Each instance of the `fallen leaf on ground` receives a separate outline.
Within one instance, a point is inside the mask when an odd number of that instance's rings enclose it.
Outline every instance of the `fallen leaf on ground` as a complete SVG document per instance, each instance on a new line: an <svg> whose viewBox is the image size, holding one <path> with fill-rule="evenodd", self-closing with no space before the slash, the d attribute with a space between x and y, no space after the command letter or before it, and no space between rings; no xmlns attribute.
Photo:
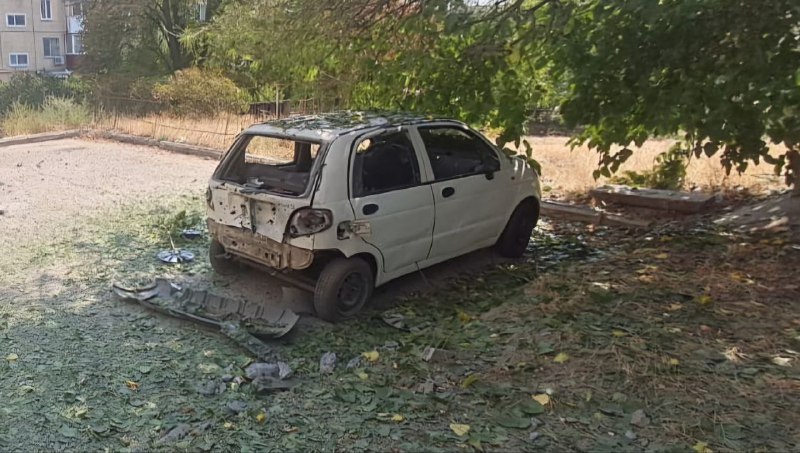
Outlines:
<svg viewBox="0 0 800 453"><path fill-rule="evenodd" d="M469 387L479 380L477 375L475 374L471 374L465 378L461 385L461 387L465 389Z"/></svg>
<svg viewBox="0 0 800 453"><path fill-rule="evenodd" d="M676 311L681 310L683 307L683 305L679 303L674 303L669 305L668 310L673 312Z"/></svg>
<svg viewBox="0 0 800 453"><path fill-rule="evenodd" d="M378 351L373 350L373 351L365 352L361 353L363 358L370 362L375 362L379 359L380 355Z"/></svg>
<svg viewBox="0 0 800 453"><path fill-rule="evenodd" d="M666 259L670 256L666 253L661 253L654 256L656 257L654 258L659 259Z"/></svg>
<svg viewBox="0 0 800 453"><path fill-rule="evenodd" d="M613 329L612 334L614 337L623 337L627 335L627 333L623 331L619 330L614 330Z"/></svg>
<svg viewBox="0 0 800 453"><path fill-rule="evenodd" d="M457 435L462 437L466 435L470 430L470 425L465 424L461 424L451 423L449 426L452 431Z"/></svg>
<svg viewBox="0 0 800 453"><path fill-rule="evenodd" d="M126 380L126 385L129 389L134 391L138 390L140 385L137 382L129 380L127 382Z"/></svg>
<svg viewBox="0 0 800 453"><path fill-rule="evenodd" d="M714 451L709 448L707 443L703 442L698 442L691 448L697 453L714 453L712 452Z"/></svg>
<svg viewBox="0 0 800 453"><path fill-rule="evenodd" d="M11 353L6 356L6 360L10 362L12 362L18 360L19 356L15 353Z"/></svg>
<svg viewBox="0 0 800 453"><path fill-rule="evenodd" d="M772 359L772 363L779 366L789 366L790 362L791 362L791 358L777 356Z"/></svg>
<svg viewBox="0 0 800 453"><path fill-rule="evenodd" d="M549 405L550 401L550 396L546 394L539 394L537 395L533 395L532 398L543 406Z"/></svg>
<svg viewBox="0 0 800 453"><path fill-rule="evenodd" d="M567 353L561 352L556 355L553 360L554 362L562 364L566 362L570 359L569 355Z"/></svg>
<svg viewBox="0 0 800 453"><path fill-rule="evenodd" d="M392 421L397 422L403 422L405 419L405 417L399 414L396 414L392 416Z"/></svg>
<svg viewBox="0 0 800 453"><path fill-rule="evenodd" d="M263 412L259 412L256 417L256 421L259 423L264 423L267 417L266 415L267 414L262 411Z"/></svg>
<svg viewBox="0 0 800 453"><path fill-rule="evenodd" d="M473 317L467 313L463 311L459 311L458 313L458 317L461 322L466 323L467 323L473 320Z"/></svg>
<svg viewBox="0 0 800 453"><path fill-rule="evenodd" d="M702 305L707 305L713 302L711 296L705 294L703 295L702 295L697 298L697 302Z"/></svg>

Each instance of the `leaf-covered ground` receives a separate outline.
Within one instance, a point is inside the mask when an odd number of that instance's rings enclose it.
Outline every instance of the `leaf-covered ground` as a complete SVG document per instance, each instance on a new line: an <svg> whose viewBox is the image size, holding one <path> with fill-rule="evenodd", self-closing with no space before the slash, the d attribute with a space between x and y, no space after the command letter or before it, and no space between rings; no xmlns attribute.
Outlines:
<svg viewBox="0 0 800 453"><path fill-rule="evenodd" d="M194 264L165 268L153 256L169 244L161 232L177 212L199 213L203 205L200 195L171 199L152 199L100 213L45 244L21 244L0 258L0 450L149 450L400 451L479 450L739 451L744 450L787 451L800 447L797 415L800 411L800 288L796 277L800 252L787 236L743 237L712 228L676 225L643 235L543 224L527 260L487 268L484 273L456 278L444 288L412 297L383 312L369 312L356 321L335 326L310 323L274 346L295 371L298 384L290 391L258 395L249 383L223 382L223 376L241 376L251 357L234 343L215 332L162 317L112 299L108 288L113 281L140 282L159 276L213 280L204 253L206 241L181 243L200 257ZM319 373L319 357L326 352L336 352L339 362L333 374ZM428 346L446 351L442 360L421 360ZM385 315L402 315L407 331L383 322Z"/></svg>

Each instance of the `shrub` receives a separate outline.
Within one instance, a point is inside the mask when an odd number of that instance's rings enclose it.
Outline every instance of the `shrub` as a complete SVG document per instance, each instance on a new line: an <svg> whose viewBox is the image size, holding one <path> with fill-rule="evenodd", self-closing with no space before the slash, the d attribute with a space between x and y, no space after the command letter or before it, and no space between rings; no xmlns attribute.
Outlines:
<svg viewBox="0 0 800 453"><path fill-rule="evenodd" d="M92 118L90 110L84 105L76 103L74 100L66 98L48 97L43 102L40 108L18 102L14 102L2 121L2 130L5 135L22 135L61 130L80 128L90 123Z"/></svg>
<svg viewBox="0 0 800 453"><path fill-rule="evenodd" d="M231 80L218 73L197 68L191 68L174 73L168 82L156 85L153 92L155 99L169 103L172 113L178 116L211 116L224 111L241 111L244 106L244 95Z"/></svg>
<svg viewBox="0 0 800 453"><path fill-rule="evenodd" d="M623 184L635 187L645 187L657 189L678 190L683 188L686 176L686 170L690 154L678 144L677 144L667 151L660 154L655 158L655 164L651 170L639 172L631 171L626 171L620 176L613 176L610 181L615 184Z"/></svg>
<svg viewBox="0 0 800 453"><path fill-rule="evenodd" d="M67 79L62 79L26 73L14 75L9 82L0 82L0 114L7 112L16 103L22 104L36 108L43 106L47 98L67 98L72 99L78 103L85 103L92 95L92 85L87 81L78 77L71 77Z"/></svg>

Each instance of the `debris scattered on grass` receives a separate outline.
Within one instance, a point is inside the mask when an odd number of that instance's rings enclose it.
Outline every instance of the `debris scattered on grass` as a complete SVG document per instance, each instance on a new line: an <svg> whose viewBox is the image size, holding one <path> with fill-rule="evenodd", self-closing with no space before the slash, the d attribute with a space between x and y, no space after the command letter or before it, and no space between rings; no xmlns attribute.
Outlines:
<svg viewBox="0 0 800 453"><path fill-rule="evenodd" d="M268 377L273 378L277 378L280 380L284 380L289 378L293 375L293 371L289 365L285 362L269 363L254 363L248 366L245 370L245 376L251 380Z"/></svg>
<svg viewBox="0 0 800 453"><path fill-rule="evenodd" d="M633 412L631 416L630 424L639 427L644 427L650 424L650 420L647 416L643 410L640 409Z"/></svg>
<svg viewBox="0 0 800 453"><path fill-rule="evenodd" d="M337 357L335 353L331 352L327 352L321 356L320 361L320 365L319 369L321 374L332 374L336 366L337 361Z"/></svg>
<svg viewBox="0 0 800 453"><path fill-rule="evenodd" d="M157 256L158 259L165 263L171 264L175 264L189 262L193 261L195 257L193 253L189 251L185 250L165 250L158 253Z"/></svg>
<svg viewBox="0 0 800 453"><path fill-rule="evenodd" d="M441 363L453 360L456 358L455 352L448 350L437 348L430 347L426 347L423 351L422 356L422 360L426 362L437 363Z"/></svg>
<svg viewBox="0 0 800 453"><path fill-rule="evenodd" d="M226 409L234 414L238 414L246 411L247 407L247 403L243 401L237 401L231 401L226 404Z"/></svg>
<svg viewBox="0 0 800 453"><path fill-rule="evenodd" d="M384 322L385 323L390 326L403 331L410 331L406 318L404 315L396 313L383 313L381 317Z"/></svg>
<svg viewBox="0 0 800 453"><path fill-rule="evenodd" d="M186 239L191 240L197 239L201 237L202 237L202 233L200 230L196 229L185 229L181 232L181 236Z"/></svg>
<svg viewBox="0 0 800 453"><path fill-rule="evenodd" d="M346 366L347 369L352 369L360 367L362 364L362 358L361 356L357 356L348 361L348 362Z"/></svg>
<svg viewBox="0 0 800 453"><path fill-rule="evenodd" d="M223 297L204 291L195 291L190 288L186 288L158 277L154 282L139 288L129 289L117 284L112 287L115 294L122 300L134 302L159 313L217 328L225 335L233 340L262 360L270 360L275 358L275 352L254 335L276 338L283 336L291 330L299 319L298 315L290 310L259 306L254 316L247 303Z"/></svg>

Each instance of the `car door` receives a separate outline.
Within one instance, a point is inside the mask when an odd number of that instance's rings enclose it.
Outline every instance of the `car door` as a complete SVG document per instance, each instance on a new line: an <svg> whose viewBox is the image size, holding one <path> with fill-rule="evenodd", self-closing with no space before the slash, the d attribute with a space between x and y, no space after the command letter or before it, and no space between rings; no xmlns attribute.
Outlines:
<svg viewBox="0 0 800 453"><path fill-rule="evenodd" d="M413 146L408 130L404 128L394 128L365 136L357 140L351 154L351 201L356 220L369 225L369 235L362 235L362 239L377 248L382 255L384 273L400 272L417 268L415 264L427 258L433 236L434 216L433 196L429 186L422 184L421 152Z"/></svg>
<svg viewBox="0 0 800 453"><path fill-rule="evenodd" d="M473 131L463 126L449 124L417 126L416 130L424 148L433 178L431 186L435 209L435 222L432 245L428 258L431 263L445 260L494 243L505 225L509 202L508 181L499 177L501 170L501 161L495 149Z"/></svg>

